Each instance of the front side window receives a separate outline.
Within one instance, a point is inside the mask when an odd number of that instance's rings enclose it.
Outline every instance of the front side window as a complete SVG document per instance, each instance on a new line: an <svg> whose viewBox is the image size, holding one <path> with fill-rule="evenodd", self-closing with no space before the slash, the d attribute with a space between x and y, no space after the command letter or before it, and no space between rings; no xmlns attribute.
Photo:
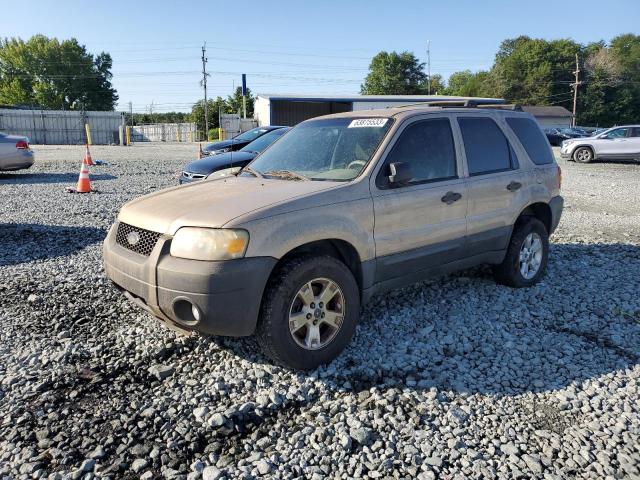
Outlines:
<svg viewBox="0 0 640 480"><path fill-rule="evenodd" d="M503 171L516 167L516 160L512 150L506 138L496 123L490 118L459 117L458 121L462 134L469 171L469 175L473 176Z"/></svg>
<svg viewBox="0 0 640 480"><path fill-rule="evenodd" d="M241 151L250 152L260 152L265 149L283 135L288 129L283 128L274 130L259 137L241 149Z"/></svg>
<svg viewBox="0 0 640 480"><path fill-rule="evenodd" d="M620 128L612 130L607 134L606 133L605 138L611 139L622 138L626 137L628 129L626 128Z"/></svg>
<svg viewBox="0 0 640 480"><path fill-rule="evenodd" d="M238 135L232 139L236 141L248 142L252 141L268 132L270 130L268 129L258 127L247 131Z"/></svg>
<svg viewBox="0 0 640 480"><path fill-rule="evenodd" d="M326 119L312 120L299 124L255 159L250 165L249 171L253 170L267 177L341 181L348 181L357 177L373 155L392 124L392 120L388 118L357 119L353 118Z"/></svg>
<svg viewBox="0 0 640 480"><path fill-rule="evenodd" d="M540 130L537 123L533 120L529 118L508 117L506 120L507 123L514 132L525 149L529 157L535 164L540 165L549 164L553 163L553 156L548 144L547 140Z"/></svg>
<svg viewBox="0 0 640 480"><path fill-rule="evenodd" d="M385 161L385 165L381 171L383 176L388 173L388 164L402 162L410 166L413 177L410 183L418 183L455 178L457 176L455 147L450 123L447 118L439 118L418 121L408 126L399 137ZM378 185L383 186L385 181L380 181Z"/></svg>

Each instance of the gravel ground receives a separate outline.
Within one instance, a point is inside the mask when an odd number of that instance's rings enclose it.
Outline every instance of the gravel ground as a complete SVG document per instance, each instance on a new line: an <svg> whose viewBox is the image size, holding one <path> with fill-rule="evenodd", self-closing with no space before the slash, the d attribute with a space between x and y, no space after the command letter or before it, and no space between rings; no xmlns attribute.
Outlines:
<svg viewBox="0 0 640 480"><path fill-rule="evenodd" d="M483 267L380 296L364 307L354 342L336 362L305 375L270 365L251 339L180 337L125 301L110 285L101 268L101 242L124 201L176 182L176 171L197 152L193 145L93 147L93 156L110 164L91 168L93 185L100 193L76 196L63 191L76 182L82 147L36 146L37 164L29 171L0 176L0 478L313 478L612 478L640 478L640 247L640 165L616 163L585 165L563 163L566 210L553 241L547 278L533 289L514 290L496 285Z"/></svg>

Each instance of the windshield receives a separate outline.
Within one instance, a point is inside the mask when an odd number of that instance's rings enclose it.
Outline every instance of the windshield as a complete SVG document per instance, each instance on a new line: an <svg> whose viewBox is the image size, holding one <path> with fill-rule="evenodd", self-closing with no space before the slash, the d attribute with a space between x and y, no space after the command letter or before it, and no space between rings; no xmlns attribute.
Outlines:
<svg viewBox="0 0 640 480"><path fill-rule="evenodd" d="M251 169L269 177L269 172L277 173L278 178L282 178L282 172L290 172L286 179L305 177L312 180L348 181L353 179L360 173L375 151L389 129L392 122L389 118L337 118L307 121L299 125L255 159L250 165Z"/></svg>
<svg viewBox="0 0 640 480"><path fill-rule="evenodd" d="M241 149L241 151L250 152L260 152L273 143L277 139L283 135L289 129L280 129L274 130L261 136L247 145Z"/></svg>
<svg viewBox="0 0 640 480"><path fill-rule="evenodd" d="M249 142L254 140L269 131L269 129L265 128L258 127L247 131L233 138L234 142L235 141Z"/></svg>

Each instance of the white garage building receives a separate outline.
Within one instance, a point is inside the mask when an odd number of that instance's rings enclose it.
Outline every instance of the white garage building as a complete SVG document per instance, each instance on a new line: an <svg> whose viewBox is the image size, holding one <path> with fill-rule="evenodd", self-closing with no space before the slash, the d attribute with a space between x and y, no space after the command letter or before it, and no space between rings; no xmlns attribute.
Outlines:
<svg viewBox="0 0 640 480"><path fill-rule="evenodd" d="M358 95L342 97L338 96L304 95L259 94L256 98L254 108L254 117L258 122L258 126L273 125L293 126L307 119L323 115L352 111L376 109L430 101L463 100L473 99L480 103L499 103L504 101L500 99L490 98L461 97L437 95L426 96L420 95Z"/></svg>

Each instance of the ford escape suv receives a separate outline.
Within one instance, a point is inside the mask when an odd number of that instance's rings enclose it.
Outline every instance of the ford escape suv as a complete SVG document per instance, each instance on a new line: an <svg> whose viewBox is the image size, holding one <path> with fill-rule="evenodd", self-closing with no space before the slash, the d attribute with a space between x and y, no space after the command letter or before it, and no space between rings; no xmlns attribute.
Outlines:
<svg viewBox="0 0 640 480"><path fill-rule="evenodd" d="M297 369L311 369L332 360L346 347L354 332L361 304L375 294L423 280L428 277L482 264L492 264L497 282L513 287L528 287L538 282L546 270L550 235L559 223L563 202L560 192L561 173L543 133L531 115L506 106L489 108L425 104L380 110L347 112L304 121L267 149L235 176L171 188L130 201L121 210L104 243L105 272L129 298L172 327L215 335L244 336L255 333L265 353L278 363Z"/></svg>

